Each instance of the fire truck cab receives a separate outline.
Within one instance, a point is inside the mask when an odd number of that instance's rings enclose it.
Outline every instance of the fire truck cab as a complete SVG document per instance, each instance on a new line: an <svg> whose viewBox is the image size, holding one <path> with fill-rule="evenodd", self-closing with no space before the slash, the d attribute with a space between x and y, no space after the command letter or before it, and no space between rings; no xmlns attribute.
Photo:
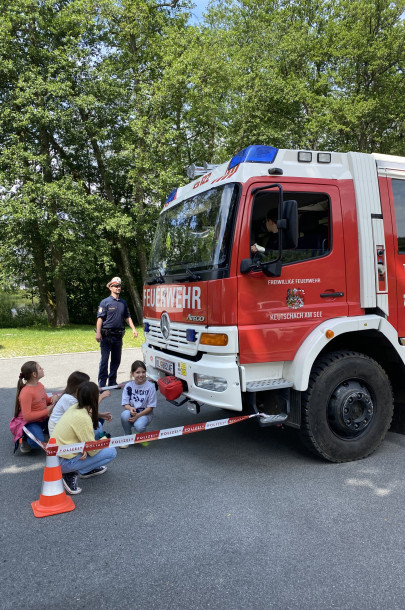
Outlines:
<svg viewBox="0 0 405 610"><path fill-rule="evenodd" d="M223 165L198 168L199 178L171 193L161 213L152 248L147 281L143 290L145 344L142 348L149 378L156 380L170 374L182 381L183 402L197 410L204 404L233 411L257 412L260 425L284 424L297 428L306 447L327 461L340 462L366 457L381 443L391 423L395 400L399 409L404 400L401 380L405 373L405 158L374 154L287 150L268 146L249 146Z"/></svg>

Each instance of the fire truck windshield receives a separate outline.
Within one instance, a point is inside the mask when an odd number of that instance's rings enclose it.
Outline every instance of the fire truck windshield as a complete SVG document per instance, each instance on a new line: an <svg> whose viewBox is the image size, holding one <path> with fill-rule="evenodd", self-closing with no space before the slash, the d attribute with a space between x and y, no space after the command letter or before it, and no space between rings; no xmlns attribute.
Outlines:
<svg viewBox="0 0 405 610"><path fill-rule="evenodd" d="M169 208L161 214L156 231L151 253L149 272L151 276L171 274L182 274L187 273L190 280L196 271L206 271L224 267L228 264L230 251L230 242L233 225L234 212L239 193L239 186L233 182L197 194Z"/></svg>

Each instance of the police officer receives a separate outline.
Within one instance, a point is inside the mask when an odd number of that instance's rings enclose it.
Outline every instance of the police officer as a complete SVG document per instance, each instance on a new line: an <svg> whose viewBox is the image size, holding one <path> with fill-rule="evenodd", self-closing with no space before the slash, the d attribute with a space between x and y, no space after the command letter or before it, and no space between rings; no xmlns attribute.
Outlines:
<svg viewBox="0 0 405 610"><path fill-rule="evenodd" d="M101 356L98 379L99 387L105 387L107 379L109 386L116 385L117 381L116 378L118 369L121 361L122 345L123 336L125 332L124 319L132 330L133 337L136 338L138 334L130 315L126 301L120 297L121 291L121 279L115 276L107 285L110 291L110 296L102 300L98 308L96 328L96 341L100 343L101 352ZM108 375L108 361L111 354L110 367L110 372Z"/></svg>

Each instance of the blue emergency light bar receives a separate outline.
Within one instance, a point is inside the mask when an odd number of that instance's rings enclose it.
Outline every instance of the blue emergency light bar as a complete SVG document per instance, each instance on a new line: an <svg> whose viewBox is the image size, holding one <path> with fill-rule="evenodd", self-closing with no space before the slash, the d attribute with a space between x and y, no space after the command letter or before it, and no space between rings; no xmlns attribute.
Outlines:
<svg viewBox="0 0 405 610"><path fill-rule="evenodd" d="M262 145L252 145L237 153L231 160L228 166L228 170L243 162L258 163L266 163L268 164L273 163L276 156L278 152L278 148L270 146Z"/></svg>
<svg viewBox="0 0 405 610"><path fill-rule="evenodd" d="M176 189L173 189L169 194L166 200L166 204L171 202L172 201L176 198L177 191L177 187Z"/></svg>

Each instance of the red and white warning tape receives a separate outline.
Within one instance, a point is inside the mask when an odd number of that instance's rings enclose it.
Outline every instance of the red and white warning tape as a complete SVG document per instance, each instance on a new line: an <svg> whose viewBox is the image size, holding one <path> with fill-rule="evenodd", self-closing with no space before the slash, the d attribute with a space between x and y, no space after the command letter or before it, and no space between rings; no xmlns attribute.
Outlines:
<svg viewBox="0 0 405 610"><path fill-rule="evenodd" d="M26 435L28 436L37 443L37 445L46 451L47 443L43 442L38 439L24 426L23 425L23 429Z"/></svg>
<svg viewBox="0 0 405 610"><path fill-rule="evenodd" d="M99 390L102 391L116 389L122 389L130 380L117 384L112 386L109 386L99 387ZM59 391L56 391L52 392L48 392L47 395L50 396L56 395L60 397L60 395L61 397L63 392Z"/></svg>
<svg viewBox="0 0 405 610"><path fill-rule="evenodd" d="M99 387L99 390L102 391L114 389L119 389L124 388L124 387L130 380L111 386Z"/></svg>
<svg viewBox="0 0 405 610"><path fill-rule="evenodd" d="M139 433L131 435L109 438L87 442L61 446L46 444L40 441L24 426L25 433L41 447L46 451L47 455L61 455L71 453L82 453L89 450L102 449L107 447L141 443L147 441L152 441L184 435L196 432L211 430L217 428L238 423L258 416L258 414L254 414L198 423L179 427L147 432Z"/></svg>

